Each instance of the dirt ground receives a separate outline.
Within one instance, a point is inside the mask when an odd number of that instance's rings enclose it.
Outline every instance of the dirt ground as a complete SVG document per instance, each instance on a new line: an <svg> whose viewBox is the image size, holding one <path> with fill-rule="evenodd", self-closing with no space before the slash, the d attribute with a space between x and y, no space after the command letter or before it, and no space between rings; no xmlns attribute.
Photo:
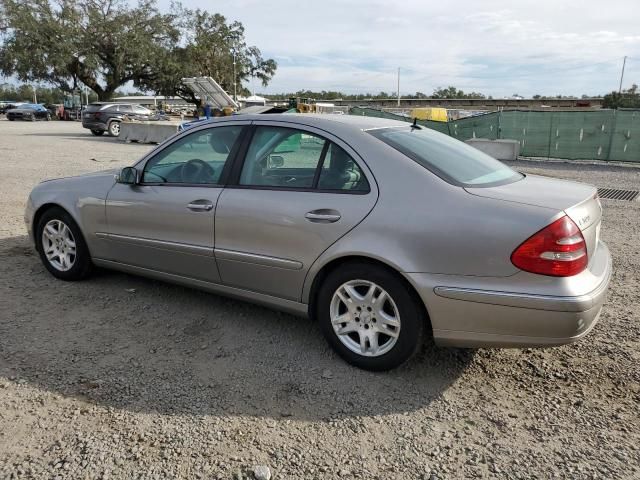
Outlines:
<svg viewBox="0 0 640 480"><path fill-rule="evenodd" d="M344 364L326 345L315 323L214 295L119 273L101 271L82 283L58 282L46 272L28 241L23 220L24 203L31 188L41 180L130 164L152 147L93 137L77 123L53 122L21 123L0 120L0 164L2 168L0 205L0 479L185 478L221 479L254 478L254 467L263 465L275 479L391 479L528 478L640 479L640 214L640 202L604 201L602 237L613 253L615 266L610 292L598 327L580 343L552 349L474 350L443 349L427 344L416 360L395 371L378 374L361 371ZM630 167L522 161L514 165L524 171L583 181L603 187L640 188L640 169ZM257 469L257 478L267 478L265 469Z"/></svg>

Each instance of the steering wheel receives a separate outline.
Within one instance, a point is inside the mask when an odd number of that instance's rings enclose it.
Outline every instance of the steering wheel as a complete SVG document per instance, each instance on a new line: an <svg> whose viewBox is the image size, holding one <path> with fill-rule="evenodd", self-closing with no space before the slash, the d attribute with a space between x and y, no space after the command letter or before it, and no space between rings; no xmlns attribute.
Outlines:
<svg viewBox="0 0 640 480"><path fill-rule="evenodd" d="M182 165L180 172L182 182L187 183L212 183L215 179L215 169L201 159L191 159Z"/></svg>

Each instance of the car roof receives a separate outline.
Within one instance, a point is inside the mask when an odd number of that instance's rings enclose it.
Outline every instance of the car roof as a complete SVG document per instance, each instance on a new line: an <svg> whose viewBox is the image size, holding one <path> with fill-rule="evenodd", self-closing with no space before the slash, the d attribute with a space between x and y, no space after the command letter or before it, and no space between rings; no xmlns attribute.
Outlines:
<svg viewBox="0 0 640 480"><path fill-rule="evenodd" d="M127 105L138 106L144 108L148 108L142 105L137 103L121 102L93 102L88 105L100 106L109 105L109 106L114 105Z"/></svg>
<svg viewBox="0 0 640 480"><path fill-rule="evenodd" d="M276 121L296 123L309 126L314 126L320 128L335 128L340 126L360 130L368 130L381 128L409 126L408 122L372 117L353 115L319 114L297 114L278 114L260 115L256 114L234 115L227 117L217 117L203 122L202 124L211 124L220 122L244 120L255 121Z"/></svg>

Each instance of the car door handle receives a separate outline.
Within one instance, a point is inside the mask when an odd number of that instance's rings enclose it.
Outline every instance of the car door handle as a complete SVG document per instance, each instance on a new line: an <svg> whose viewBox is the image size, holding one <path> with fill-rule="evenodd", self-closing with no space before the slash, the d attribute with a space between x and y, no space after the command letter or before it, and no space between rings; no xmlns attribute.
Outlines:
<svg viewBox="0 0 640 480"><path fill-rule="evenodd" d="M213 209L213 203L204 201L195 201L188 204L187 208L193 211L209 211Z"/></svg>
<svg viewBox="0 0 640 480"><path fill-rule="evenodd" d="M340 220L341 216L337 211L333 210L314 210L316 211L311 211L305 214L305 218L310 221L316 223L332 223L336 222Z"/></svg>

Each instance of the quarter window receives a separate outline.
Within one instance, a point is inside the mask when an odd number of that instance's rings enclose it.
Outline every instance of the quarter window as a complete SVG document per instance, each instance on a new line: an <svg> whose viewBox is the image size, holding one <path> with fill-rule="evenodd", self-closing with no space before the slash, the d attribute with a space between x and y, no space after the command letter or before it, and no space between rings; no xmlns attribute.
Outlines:
<svg viewBox="0 0 640 480"><path fill-rule="evenodd" d="M345 190L363 192L369 191L369 185L366 178L361 170L352 158L339 146L332 143L326 154L319 178L318 188L322 190Z"/></svg>
<svg viewBox="0 0 640 480"><path fill-rule="evenodd" d="M187 135L164 149L146 163L143 174L143 183L200 184L218 184L223 170L243 127L239 126L221 126L198 131Z"/></svg>

